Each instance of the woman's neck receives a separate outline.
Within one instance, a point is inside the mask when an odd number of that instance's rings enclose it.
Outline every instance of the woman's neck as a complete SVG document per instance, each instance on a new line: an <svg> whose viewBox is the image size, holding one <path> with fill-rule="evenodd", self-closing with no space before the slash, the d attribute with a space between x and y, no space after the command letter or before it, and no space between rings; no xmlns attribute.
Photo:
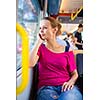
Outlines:
<svg viewBox="0 0 100 100"><path fill-rule="evenodd" d="M57 53L60 53L65 51L65 47L60 45L60 44L57 43L56 39L48 41L47 40L45 46L50 50Z"/></svg>
<svg viewBox="0 0 100 100"><path fill-rule="evenodd" d="M59 45L56 40L57 39L52 39L54 40L50 40L46 41L46 47L52 49L59 47Z"/></svg>

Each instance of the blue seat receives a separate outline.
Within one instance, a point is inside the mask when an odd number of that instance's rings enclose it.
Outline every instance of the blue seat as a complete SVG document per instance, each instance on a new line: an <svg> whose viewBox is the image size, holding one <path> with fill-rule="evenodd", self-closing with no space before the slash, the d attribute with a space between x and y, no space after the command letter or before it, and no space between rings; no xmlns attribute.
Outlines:
<svg viewBox="0 0 100 100"><path fill-rule="evenodd" d="M83 54L77 54L76 57L76 63L78 72L80 76L83 75Z"/></svg>
<svg viewBox="0 0 100 100"><path fill-rule="evenodd" d="M83 94L83 54L79 54L81 53L77 54L76 55L76 63L79 76L76 83L78 86L82 94Z"/></svg>
<svg viewBox="0 0 100 100"><path fill-rule="evenodd" d="M32 68L33 70L33 75L31 87L30 93L29 100L36 100L36 96L38 88L38 75L39 77L38 72L38 64L37 64Z"/></svg>

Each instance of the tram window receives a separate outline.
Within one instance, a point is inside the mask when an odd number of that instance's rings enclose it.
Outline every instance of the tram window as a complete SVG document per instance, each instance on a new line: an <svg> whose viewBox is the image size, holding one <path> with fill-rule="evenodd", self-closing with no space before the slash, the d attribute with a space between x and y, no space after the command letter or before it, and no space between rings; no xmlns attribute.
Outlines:
<svg viewBox="0 0 100 100"><path fill-rule="evenodd" d="M16 69L19 70L21 67L21 60L22 62L21 58L22 60L21 54L22 56L22 41L20 36L17 32L17 39L16 52L17 53L16 57L17 63L16 61L17 65Z"/></svg>
<svg viewBox="0 0 100 100"><path fill-rule="evenodd" d="M34 2L32 3L31 7L30 4L31 0L18 0L17 15L17 22L23 26L27 32L28 33L29 41L29 49L31 52L32 47L33 49L34 43L35 42L37 38L36 39L37 34L35 33L39 33L36 31L38 31L39 17L42 17L40 16L39 7L37 7L38 9L38 12L37 9L34 9L36 8L35 6L37 6L33 4ZM16 53L17 53L16 60L17 65L16 70L19 71L17 70L21 69L22 57L22 50L21 50L22 48L21 41L22 43L21 38L18 33L17 35L17 45L16 50L17 48ZM32 6L33 6L34 10L33 8L32 10Z"/></svg>

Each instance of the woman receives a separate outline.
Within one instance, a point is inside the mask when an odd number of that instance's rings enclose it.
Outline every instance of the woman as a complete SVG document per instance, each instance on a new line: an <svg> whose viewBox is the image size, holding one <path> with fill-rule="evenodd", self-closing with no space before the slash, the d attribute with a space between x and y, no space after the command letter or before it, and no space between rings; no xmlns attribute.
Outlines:
<svg viewBox="0 0 100 100"><path fill-rule="evenodd" d="M82 96L77 87L75 86L74 85L78 77L78 74L76 69L76 65L75 65L73 52L65 52L65 46L63 46L57 43L56 38L57 34L59 34L61 27L60 23L58 21L51 17L47 17L43 18L40 24L40 29L39 34L40 38L38 40L34 49L31 54L30 59L30 66L34 66L37 62L38 60L39 74L38 91L37 96L37 100L82 100ZM45 41L45 44L42 43Z"/></svg>

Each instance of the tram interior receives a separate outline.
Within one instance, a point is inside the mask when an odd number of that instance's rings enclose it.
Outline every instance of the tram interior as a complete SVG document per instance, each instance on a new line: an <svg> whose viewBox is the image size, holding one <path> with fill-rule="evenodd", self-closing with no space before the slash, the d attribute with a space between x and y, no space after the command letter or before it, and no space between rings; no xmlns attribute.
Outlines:
<svg viewBox="0 0 100 100"><path fill-rule="evenodd" d="M83 4L83 0L18 0L16 1L17 3L16 9L17 15L16 14L17 20L17 22L27 31L29 40L29 51L30 53L33 47L34 49L34 44L37 39L37 34L39 30L39 23L42 17L43 18L45 16L51 16L55 18L60 21L60 22L62 26L62 33L65 32L69 33L73 33L77 28L78 24L83 24L83 7L82 9ZM22 79L22 63L22 40L20 36L17 31L17 44L16 51L17 55L16 60L17 63L16 68L16 74L17 88L20 84ZM34 83L33 85L34 77L34 68L30 68L29 71L29 79L27 87L26 87L22 93L20 93L16 96L17 98L17 100L35 100L32 94L35 91L31 88L34 88ZM78 83L81 89L81 92L83 92L83 59L83 50L76 50L78 51L74 51L75 57L75 59L79 59L75 61L77 61L77 66L81 66L82 68L82 69L78 69L81 70L81 79L77 80L81 83ZM80 56L81 53L81 62L80 59L78 57ZM82 34L83 36L83 31ZM80 55L77 55L78 54ZM36 71L36 68L35 69Z"/></svg>

